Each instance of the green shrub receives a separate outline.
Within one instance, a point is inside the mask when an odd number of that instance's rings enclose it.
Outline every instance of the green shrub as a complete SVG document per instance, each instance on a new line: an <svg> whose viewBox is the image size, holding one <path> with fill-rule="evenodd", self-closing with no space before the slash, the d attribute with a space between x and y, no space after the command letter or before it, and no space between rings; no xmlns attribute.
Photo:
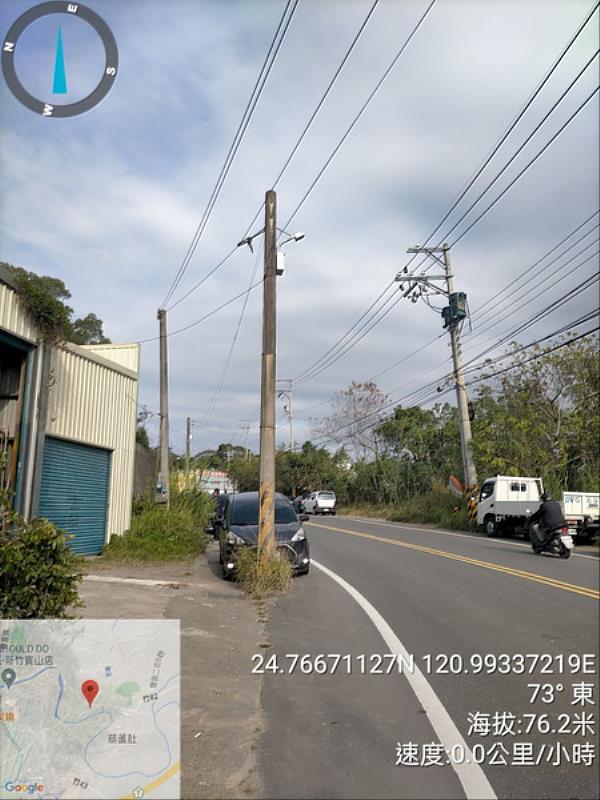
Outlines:
<svg viewBox="0 0 600 800"><path fill-rule="evenodd" d="M260 598L276 592L284 592L289 589L292 576L292 568L287 558L279 558L277 553L270 553L263 550L259 557L257 548L244 548L239 551L236 567L236 577L243 589L256 598Z"/></svg>
<svg viewBox="0 0 600 800"><path fill-rule="evenodd" d="M77 588L82 578L81 568L82 559L75 555L67 543L70 538L50 522L44 519L37 519L26 523L17 513L4 514L5 522L4 530L0 534L0 617L19 619L30 618L67 617L67 608L80 605Z"/></svg>
<svg viewBox="0 0 600 800"><path fill-rule="evenodd" d="M210 500L202 495L174 495L169 508L164 505L156 505L150 497L137 502L132 519L130 530L121 536L113 536L101 555L108 560L131 560L148 561L185 560L193 558L206 549L208 538L204 531L210 508Z"/></svg>

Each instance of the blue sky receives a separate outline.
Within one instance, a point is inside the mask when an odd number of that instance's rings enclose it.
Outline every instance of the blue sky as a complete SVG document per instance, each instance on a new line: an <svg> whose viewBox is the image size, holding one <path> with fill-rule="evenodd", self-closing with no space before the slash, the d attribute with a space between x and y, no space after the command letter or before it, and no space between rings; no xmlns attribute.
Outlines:
<svg viewBox="0 0 600 800"><path fill-rule="evenodd" d="M157 335L156 311L184 257L224 159L284 7L280 0L171 0L92 0L87 4L106 20L119 44L119 72L112 91L98 107L76 118L45 120L21 106L2 82L0 93L0 136L3 180L0 201L0 259L64 279L78 313L96 312L114 342L141 341ZM407 259L405 249L424 240L517 114L592 5L578 0L499 1L439 0L293 222L307 237L286 247L286 274L278 283L278 376L287 379L301 372L338 333L347 330ZM301 0L207 229L174 299L191 287L240 240L371 5L371 0ZM467 292L473 309L525 270L598 208L598 108L597 95L521 180L453 250L456 287ZM381 0L335 87L277 189L280 225L287 219L426 6L421 0ZM354 380L366 380L442 332L440 319L422 303L402 302L346 356L295 391L298 439L310 435L312 415L328 413L327 400ZM215 391L242 308L241 299L206 322L170 339L172 443L181 452L186 415L202 421ZM194 451L242 436L238 425L258 408L260 365L260 291L252 293L222 394L208 422L194 429ZM598 46L597 15L473 190L484 187L534 127ZM170 331L189 324L248 286L256 259L243 247L202 287L169 313ZM50 98L57 17L30 26L17 65L24 82ZM60 17L70 92L83 92L98 72L98 43L84 23ZM511 303L500 313L507 318L488 335L485 324L463 342L466 355L475 355L483 346L599 269L596 256L511 318ZM597 84L597 61L491 191L490 200L513 178ZM423 384L444 372L450 350L442 339L377 382L385 392ZM143 346L139 402L158 410L158 346L148 341ZM595 288L524 334L523 344L551 331L598 304ZM4 32L33 3L7 0L0 5L0 26ZM288 437L283 415L278 441ZM256 425L249 441L256 447Z"/></svg>

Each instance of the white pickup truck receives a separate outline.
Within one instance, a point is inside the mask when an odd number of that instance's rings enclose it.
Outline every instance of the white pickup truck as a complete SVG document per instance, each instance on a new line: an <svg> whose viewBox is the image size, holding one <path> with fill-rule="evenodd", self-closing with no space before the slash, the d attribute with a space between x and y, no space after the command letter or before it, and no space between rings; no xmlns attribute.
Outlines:
<svg viewBox="0 0 600 800"><path fill-rule="evenodd" d="M335 515L336 495L331 491L317 491L311 493L309 497L303 500L303 506L305 514L328 514Z"/></svg>
<svg viewBox="0 0 600 800"><path fill-rule="evenodd" d="M527 520L540 506L543 484L540 478L498 475L487 479L483 482L478 500L477 515L477 523L484 528L487 535L491 537L507 533L521 533L527 537Z"/></svg>
<svg viewBox="0 0 600 800"><path fill-rule="evenodd" d="M477 522L490 537L506 533L520 533L527 536L527 520L539 507L543 490L542 478L498 475L487 479L483 482L478 500L477 515ZM599 535L600 493L564 492L561 504L571 535L581 541L585 539L592 541Z"/></svg>
<svg viewBox="0 0 600 800"><path fill-rule="evenodd" d="M600 518L600 493L568 492L564 492L562 502L563 510L571 535L580 540L587 540L592 542L598 537Z"/></svg>

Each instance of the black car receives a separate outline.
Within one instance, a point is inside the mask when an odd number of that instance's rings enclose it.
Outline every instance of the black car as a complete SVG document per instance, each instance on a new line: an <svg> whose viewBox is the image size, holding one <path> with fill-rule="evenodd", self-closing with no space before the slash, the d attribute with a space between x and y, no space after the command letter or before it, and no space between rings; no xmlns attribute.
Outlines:
<svg viewBox="0 0 600 800"><path fill-rule="evenodd" d="M231 578L235 572L236 554L241 547L256 547L258 538L259 492L245 492L230 495L223 521L219 529L220 551L220 560L223 566L224 578ZM297 516L289 500L281 494L275 494L275 534L277 546L281 553L288 558L296 575L305 575L309 573L310 565L310 555L308 541L301 524L309 517Z"/></svg>

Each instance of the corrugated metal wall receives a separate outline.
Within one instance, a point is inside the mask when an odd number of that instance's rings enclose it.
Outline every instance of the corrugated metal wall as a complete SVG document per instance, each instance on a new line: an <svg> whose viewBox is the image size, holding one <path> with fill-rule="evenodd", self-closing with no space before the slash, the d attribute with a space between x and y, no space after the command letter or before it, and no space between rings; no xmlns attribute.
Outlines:
<svg viewBox="0 0 600 800"><path fill-rule="evenodd" d="M102 345L84 345L81 349L98 355L122 366L138 374L139 369L139 346L130 344L125 344L121 345L115 344L104 344Z"/></svg>
<svg viewBox="0 0 600 800"><path fill-rule="evenodd" d="M36 342L38 334L16 293L3 283L0 283L0 328L3 328L13 334L31 342Z"/></svg>
<svg viewBox="0 0 600 800"><path fill-rule="evenodd" d="M75 537L70 543L75 553L96 555L101 552L106 537L111 455L110 451L58 439L47 437L45 443L39 513Z"/></svg>
<svg viewBox="0 0 600 800"><path fill-rule="evenodd" d="M128 528L130 523L135 447L135 436L137 413L137 379L135 373L117 365L112 368L92 359L93 355L84 348L67 345L54 350L52 360L52 384L50 389L47 428L47 435L62 438L111 450L112 454L108 535L120 534ZM135 351L135 364L139 358L139 345L129 345L130 350Z"/></svg>

